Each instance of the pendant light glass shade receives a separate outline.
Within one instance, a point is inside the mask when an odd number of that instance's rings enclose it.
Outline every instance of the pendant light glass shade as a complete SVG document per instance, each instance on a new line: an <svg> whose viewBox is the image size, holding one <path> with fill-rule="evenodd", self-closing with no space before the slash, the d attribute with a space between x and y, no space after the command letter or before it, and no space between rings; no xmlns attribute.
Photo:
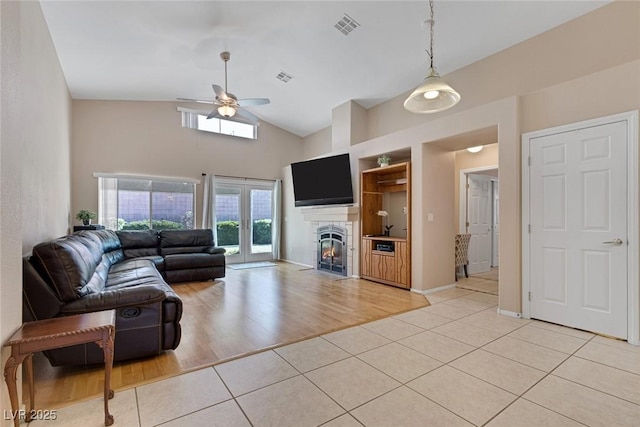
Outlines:
<svg viewBox="0 0 640 427"><path fill-rule="evenodd" d="M415 113L433 113L445 110L454 106L460 101L461 97L456 91L440 78L435 69L431 68L423 84L414 90L404 103L404 108L409 111Z"/></svg>
<svg viewBox="0 0 640 427"><path fill-rule="evenodd" d="M428 53L430 61L430 66L428 74L423 84L414 90L404 103L404 108L409 112L422 114L439 112L455 106L460 101L461 97L454 89L441 79L435 68L433 56L434 48L434 4L433 0L429 0L430 15L430 19L424 22L429 24L430 34Z"/></svg>

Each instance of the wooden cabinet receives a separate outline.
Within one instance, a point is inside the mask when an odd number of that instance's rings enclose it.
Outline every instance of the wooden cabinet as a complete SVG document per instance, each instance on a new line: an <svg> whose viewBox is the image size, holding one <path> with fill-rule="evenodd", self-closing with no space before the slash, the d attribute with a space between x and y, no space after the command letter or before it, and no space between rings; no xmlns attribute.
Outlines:
<svg viewBox="0 0 640 427"><path fill-rule="evenodd" d="M363 171L361 177L361 229L362 233L361 258L361 276L366 279L404 288L411 288L410 247L410 214L411 210L410 189L410 164L407 162ZM391 228L390 235L384 235L385 229L384 217L377 214L384 210L395 213L394 221L399 223L397 229Z"/></svg>

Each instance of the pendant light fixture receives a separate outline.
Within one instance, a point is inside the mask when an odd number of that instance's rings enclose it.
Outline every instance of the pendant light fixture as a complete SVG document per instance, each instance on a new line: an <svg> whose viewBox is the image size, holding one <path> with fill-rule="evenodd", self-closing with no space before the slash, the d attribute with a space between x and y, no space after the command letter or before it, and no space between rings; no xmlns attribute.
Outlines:
<svg viewBox="0 0 640 427"><path fill-rule="evenodd" d="M445 110L454 106L459 102L461 97L454 89L441 79L434 66L433 54L434 34L434 1L429 0L430 14L430 20L424 21L430 25L430 47L427 51L430 61L430 68L423 84L414 90L404 103L404 108L409 111L415 113L433 113Z"/></svg>

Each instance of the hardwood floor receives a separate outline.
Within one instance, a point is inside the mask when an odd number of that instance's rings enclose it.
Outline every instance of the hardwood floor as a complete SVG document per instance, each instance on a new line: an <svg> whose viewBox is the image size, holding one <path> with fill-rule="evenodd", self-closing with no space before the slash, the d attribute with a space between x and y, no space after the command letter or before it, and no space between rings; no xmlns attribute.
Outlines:
<svg viewBox="0 0 640 427"><path fill-rule="evenodd" d="M178 284L172 286L183 300L182 339L178 348L155 357L114 364L111 382L116 392L139 385L270 348L429 305L423 296L409 291L358 279L346 278L286 263L278 263L277 267L269 267L239 270L227 269L227 277L221 280ZM75 402L101 396L103 384L103 367L51 367L43 354L36 354L34 360L37 408L53 409Z"/></svg>

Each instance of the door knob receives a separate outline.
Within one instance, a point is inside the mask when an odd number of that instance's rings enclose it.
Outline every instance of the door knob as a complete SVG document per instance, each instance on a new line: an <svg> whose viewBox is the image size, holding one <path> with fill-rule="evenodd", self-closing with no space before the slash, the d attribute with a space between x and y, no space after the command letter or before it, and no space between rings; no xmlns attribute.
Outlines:
<svg viewBox="0 0 640 427"><path fill-rule="evenodd" d="M623 241L620 239L618 238L611 241L605 241L601 243L606 244L610 244L615 246L619 246L623 244Z"/></svg>

